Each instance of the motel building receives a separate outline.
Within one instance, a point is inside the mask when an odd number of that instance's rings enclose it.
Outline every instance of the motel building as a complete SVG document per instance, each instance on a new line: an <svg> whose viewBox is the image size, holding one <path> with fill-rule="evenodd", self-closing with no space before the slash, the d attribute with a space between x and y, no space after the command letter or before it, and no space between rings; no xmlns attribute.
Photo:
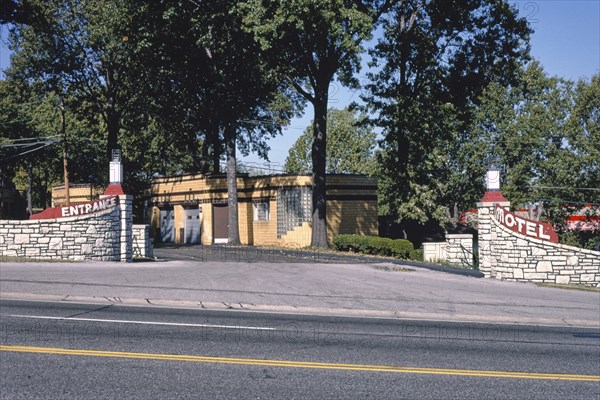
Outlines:
<svg viewBox="0 0 600 400"><path fill-rule="evenodd" d="M155 242L164 243L213 245L228 243L228 200L226 175L187 174L168 177L158 177L153 180L150 190L146 195L146 223L150 223L154 234ZM282 175L250 176L238 173L237 185L238 195L238 216L240 241L244 245L265 245L303 247L310 245L312 233L312 175ZM326 181L328 242L335 234L346 234L377 235L377 186L376 179L362 175L329 174Z"/></svg>

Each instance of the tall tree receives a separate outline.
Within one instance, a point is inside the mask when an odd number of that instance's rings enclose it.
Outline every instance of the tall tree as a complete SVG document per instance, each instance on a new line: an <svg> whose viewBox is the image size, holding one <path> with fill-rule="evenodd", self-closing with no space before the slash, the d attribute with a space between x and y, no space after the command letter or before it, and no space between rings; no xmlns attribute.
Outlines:
<svg viewBox="0 0 600 400"><path fill-rule="evenodd" d="M92 0L83 2L72 0L53 0L47 1L31 0L27 2L28 12L26 24L17 24L13 30L11 45L14 52L11 67L11 75L21 79L37 79L47 84L49 90L78 99L78 110L86 108L100 116L104 125L101 129L106 136L106 154L109 159L111 150L118 147L119 136L125 115L139 97L133 89L139 81L135 79L141 68L134 62L128 40L132 22L130 18L135 9L134 3L111 0Z"/></svg>
<svg viewBox="0 0 600 400"><path fill-rule="evenodd" d="M356 116L357 111L348 109L328 109L328 142L326 158L326 173L341 173L374 175L376 168L376 159L375 155L376 141L376 134L373 130L373 126L368 122L365 115ZM290 149L284 165L285 171L289 173L308 172L312 171L311 147L312 139L312 130L309 126L302 134Z"/></svg>
<svg viewBox="0 0 600 400"><path fill-rule="evenodd" d="M506 87L498 84L491 84L482 96L480 108L474 115L471 127L472 143L479 151L497 156L504 167L503 194L517 206L533 201L557 199L556 206L574 202L578 203L595 202L597 195L593 189L600 184L599 151L600 93L597 89L599 80L597 75L588 82L583 80L577 85L565 79L547 76L538 62L532 62L522 70L519 84Z"/></svg>
<svg viewBox="0 0 600 400"><path fill-rule="evenodd" d="M194 101L190 113L198 123L198 129L204 134L203 153L207 156L207 147L212 146L214 164L213 171L217 173L222 145L226 154L229 216L229 244L240 244L238 227L237 175L236 168L238 147L245 155L250 151L258 152L259 156L266 157L268 147L265 139L281 132L281 128L295 113L296 96L283 96L287 86L282 85L283 79L267 61L252 34L242 28L242 15L236 7L237 2L230 0L211 0L203 3L201 8L194 2L163 2L162 20L172 28L169 32L179 38L174 49L166 49L166 57L174 62L171 67L173 74L171 81L176 82L176 87Z"/></svg>
<svg viewBox="0 0 600 400"><path fill-rule="evenodd" d="M424 1L408 0L397 3L383 19L383 33L371 54L373 58L371 65L379 69L370 75L369 93L365 98L372 111L377 114L377 123L384 129L379 180L383 198L382 210L386 210L398 220L409 218L423 222L432 219L442 222L447 219L448 211L458 205L464 207L471 199L467 196L474 192L460 161L460 153L463 146L468 145L467 128L478 103L479 94L492 82L507 84L515 81L517 68L528 58L528 39L530 31L525 20L518 17L516 10L503 0L428 0Z"/></svg>
<svg viewBox="0 0 600 400"><path fill-rule="evenodd" d="M394 1L362 1L328 0L324 1L300 0L277 2L262 0L248 0L239 3L245 15L245 24L256 36L259 42L271 60L276 60L278 64L286 73L290 83L304 99L312 104L314 111L313 136L311 153L313 173L312 211L312 247L327 247L326 200L327 110L330 85L335 76L343 84L357 85L357 80L353 75L360 67L361 42L370 37L375 23Z"/></svg>

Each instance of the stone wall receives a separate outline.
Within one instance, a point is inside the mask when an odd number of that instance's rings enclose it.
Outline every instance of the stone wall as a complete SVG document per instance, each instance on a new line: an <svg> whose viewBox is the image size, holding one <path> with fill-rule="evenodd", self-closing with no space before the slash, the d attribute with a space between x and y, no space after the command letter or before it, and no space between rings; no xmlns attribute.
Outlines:
<svg viewBox="0 0 600 400"><path fill-rule="evenodd" d="M450 264L465 267L471 267L474 265L473 248L473 235L469 234L446 234L446 241L447 245L446 252L446 259Z"/></svg>
<svg viewBox="0 0 600 400"><path fill-rule="evenodd" d="M446 234L446 242L429 242L423 243L424 255L424 261L429 262L446 262L452 265L455 265L463 267L471 267L474 265L473 248L473 236L469 234Z"/></svg>
<svg viewBox="0 0 600 400"><path fill-rule="evenodd" d="M14 257L45 260L67 260L80 261L87 260L110 261L132 261L132 229L131 212L132 196L119 196L119 204L103 211L82 216L50 219L22 220L0 220L0 257Z"/></svg>
<svg viewBox="0 0 600 400"><path fill-rule="evenodd" d="M551 283L560 284L582 284L600 287L600 252L573 247L529 237L511 231L497 222L493 214L494 204L479 204L479 242L480 270L485 276L504 280Z"/></svg>
<svg viewBox="0 0 600 400"><path fill-rule="evenodd" d="M135 258L139 257L146 258L153 258L153 239L150 234L150 225L136 225L138 224L132 226L133 249L133 257Z"/></svg>

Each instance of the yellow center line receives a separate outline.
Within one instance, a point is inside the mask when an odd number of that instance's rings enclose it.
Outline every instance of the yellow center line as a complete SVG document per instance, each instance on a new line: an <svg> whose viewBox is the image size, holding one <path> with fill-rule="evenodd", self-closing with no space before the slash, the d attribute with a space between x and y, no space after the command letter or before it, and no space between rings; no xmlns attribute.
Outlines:
<svg viewBox="0 0 600 400"><path fill-rule="evenodd" d="M379 372L449 375L525 379L559 380L574 381L583 381L600 382L600 375L561 374L518 372L483 370L454 369L436 368L423 368L400 366L353 364L348 364L259 359L184 355L125 352L117 352L109 351L37 347L0 345L0 351L12 352L80 356L105 357L132 359L142 359L166 361L181 361L203 363L213 363L243 365L320 369Z"/></svg>

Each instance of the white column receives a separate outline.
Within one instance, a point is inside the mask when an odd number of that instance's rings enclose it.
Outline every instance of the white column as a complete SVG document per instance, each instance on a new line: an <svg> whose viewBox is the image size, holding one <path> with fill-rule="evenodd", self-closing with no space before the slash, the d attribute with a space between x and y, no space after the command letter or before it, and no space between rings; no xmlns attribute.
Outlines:
<svg viewBox="0 0 600 400"><path fill-rule="evenodd" d="M119 197L120 221L120 262L131 262L133 258L133 248L132 244L133 240L133 216L132 209L133 195L120 195Z"/></svg>

